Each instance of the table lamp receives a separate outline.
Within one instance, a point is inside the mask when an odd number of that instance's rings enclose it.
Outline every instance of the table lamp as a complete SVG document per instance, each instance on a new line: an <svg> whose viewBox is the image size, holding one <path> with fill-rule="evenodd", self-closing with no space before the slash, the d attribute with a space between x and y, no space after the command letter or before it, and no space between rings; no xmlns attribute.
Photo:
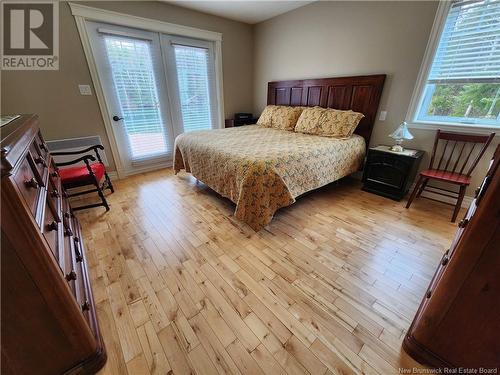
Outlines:
<svg viewBox="0 0 500 375"><path fill-rule="evenodd" d="M413 135L409 132L407 125L407 123L403 121L394 132L388 136L394 139L396 144L390 147L390 150L396 152L403 152L404 148L402 146L403 141L406 139L414 139Z"/></svg>

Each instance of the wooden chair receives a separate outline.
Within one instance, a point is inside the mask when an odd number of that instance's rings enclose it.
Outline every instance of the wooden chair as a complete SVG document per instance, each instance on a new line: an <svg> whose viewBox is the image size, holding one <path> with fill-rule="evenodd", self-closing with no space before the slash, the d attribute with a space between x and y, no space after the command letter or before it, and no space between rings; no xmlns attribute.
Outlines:
<svg viewBox="0 0 500 375"><path fill-rule="evenodd" d="M57 152L52 152L52 156L84 155L76 159L66 162L56 163L62 184L65 190L92 185L96 188L83 191L79 191L72 193L68 193L68 197L72 197L97 192L101 200L101 203L90 204L72 208L74 211L95 207L104 206L108 212L110 208L104 195L105 189L109 189L113 193L114 189L110 179L107 173L98 150L104 150L103 145L95 145L79 151ZM59 168L75 164L85 162L85 165L81 165L65 168ZM94 151L95 156L87 153Z"/></svg>
<svg viewBox="0 0 500 375"><path fill-rule="evenodd" d="M471 179L470 175L483 155L496 133L488 135L478 135L458 133L444 132L438 130L436 135L429 167L428 169L421 171L412 193L405 208L409 208L415 197L419 198L423 191L427 191L456 199L457 200L452 217L451 222L455 222L463 200L467 186L470 184ZM450 183L459 186L459 192L434 186L427 186L429 180L436 180L442 182ZM434 165L438 148L442 148L442 152L436 167ZM435 190L427 190L431 188Z"/></svg>

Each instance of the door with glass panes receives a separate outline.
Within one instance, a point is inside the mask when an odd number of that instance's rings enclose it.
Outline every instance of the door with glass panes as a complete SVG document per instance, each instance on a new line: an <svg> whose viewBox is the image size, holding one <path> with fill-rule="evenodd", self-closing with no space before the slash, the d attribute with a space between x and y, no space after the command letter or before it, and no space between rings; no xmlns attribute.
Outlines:
<svg viewBox="0 0 500 375"><path fill-rule="evenodd" d="M212 42L178 37L142 30L94 22L87 22L87 30L90 38L92 50L105 100L109 119L113 125L112 129L124 174L130 174L167 165L172 157L174 139L178 135L186 131L205 130L219 127L218 106L215 83L214 48Z"/></svg>

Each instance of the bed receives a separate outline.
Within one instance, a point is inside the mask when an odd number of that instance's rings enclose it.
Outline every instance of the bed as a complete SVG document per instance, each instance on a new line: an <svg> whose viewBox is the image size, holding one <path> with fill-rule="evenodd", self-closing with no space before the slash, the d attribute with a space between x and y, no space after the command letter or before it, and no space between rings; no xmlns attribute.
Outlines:
<svg viewBox="0 0 500 375"><path fill-rule="evenodd" d="M183 169L224 197L228 198L236 204L235 217L248 225L257 232L270 223L274 214L278 209L293 204L300 195L330 183L355 172L361 168L373 126L384 81L385 75L272 82L268 83L268 105L317 106L339 109L349 109L365 114L352 136L346 139L331 138L251 125L241 127L185 133L176 138L174 149L174 170L176 174Z"/></svg>

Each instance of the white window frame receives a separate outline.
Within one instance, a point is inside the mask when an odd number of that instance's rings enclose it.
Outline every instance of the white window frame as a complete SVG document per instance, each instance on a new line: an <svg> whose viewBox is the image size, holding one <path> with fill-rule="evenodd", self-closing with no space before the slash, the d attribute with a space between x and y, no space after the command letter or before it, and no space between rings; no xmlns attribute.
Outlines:
<svg viewBox="0 0 500 375"><path fill-rule="evenodd" d="M85 24L86 21L95 21L154 32L215 42L215 79L218 110L215 128L223 128L224 118L223 81L222 58L222 34L220 33L141 17L73 3L69 3L73 17L74 16L92 79L105 128L110 144L111 150L116 166L118 177L121 178L125 177L131 173L122 165L119 155L118 146L113 131L113 125L111 122L111 116L108 112L104 92L100 82L96 63L93 56L89 37ZM136 171L138 173L148 170L148 168ZM154 166L149 169L158 168Z"/></svg>
<svg viewBox="0 0 500 375"><path fill-rule="evenodd" d="M406 118L409 127L417 129L428 130L447 129L453 131L461 131L471 133L484 134L489 133L493 130L497 130L497 136L500 136L500 126L484 124L467 124L459 122L425 121L417 120L418 112L423 101L426 86L428 78L440 40L441 35L444 28L449 11L452 5L452 1L440 1L438 7L430 35L419 72L407 113Z"/></svg>
<svg viewBox="0 0 500 375"><path fill-rule="evenodd" d="M209 41L172 35L167 35L162 33L160 36L161 43L165 51L172 48L171 45L176 43L183 45L197 47L207 49L212 56L215 54L215 48ZM167 91L174 93L179 91L177 71L175 57L175 52L171 51L164 59L164 68L168 76L172 78L168 80L169 90ZM173 113L173 123L174 127L177 124L176 132L181 133L185 130L178 125L183 124L182 111ZM220 118L218 113L214 113L212 120L213 128L223 128ZM173 106L181 108L180 95L173 95L172 99ZM210 95L213 95L217 96L216 87L210 87ZM216 97L215 100L221 100Z"/></svg>

